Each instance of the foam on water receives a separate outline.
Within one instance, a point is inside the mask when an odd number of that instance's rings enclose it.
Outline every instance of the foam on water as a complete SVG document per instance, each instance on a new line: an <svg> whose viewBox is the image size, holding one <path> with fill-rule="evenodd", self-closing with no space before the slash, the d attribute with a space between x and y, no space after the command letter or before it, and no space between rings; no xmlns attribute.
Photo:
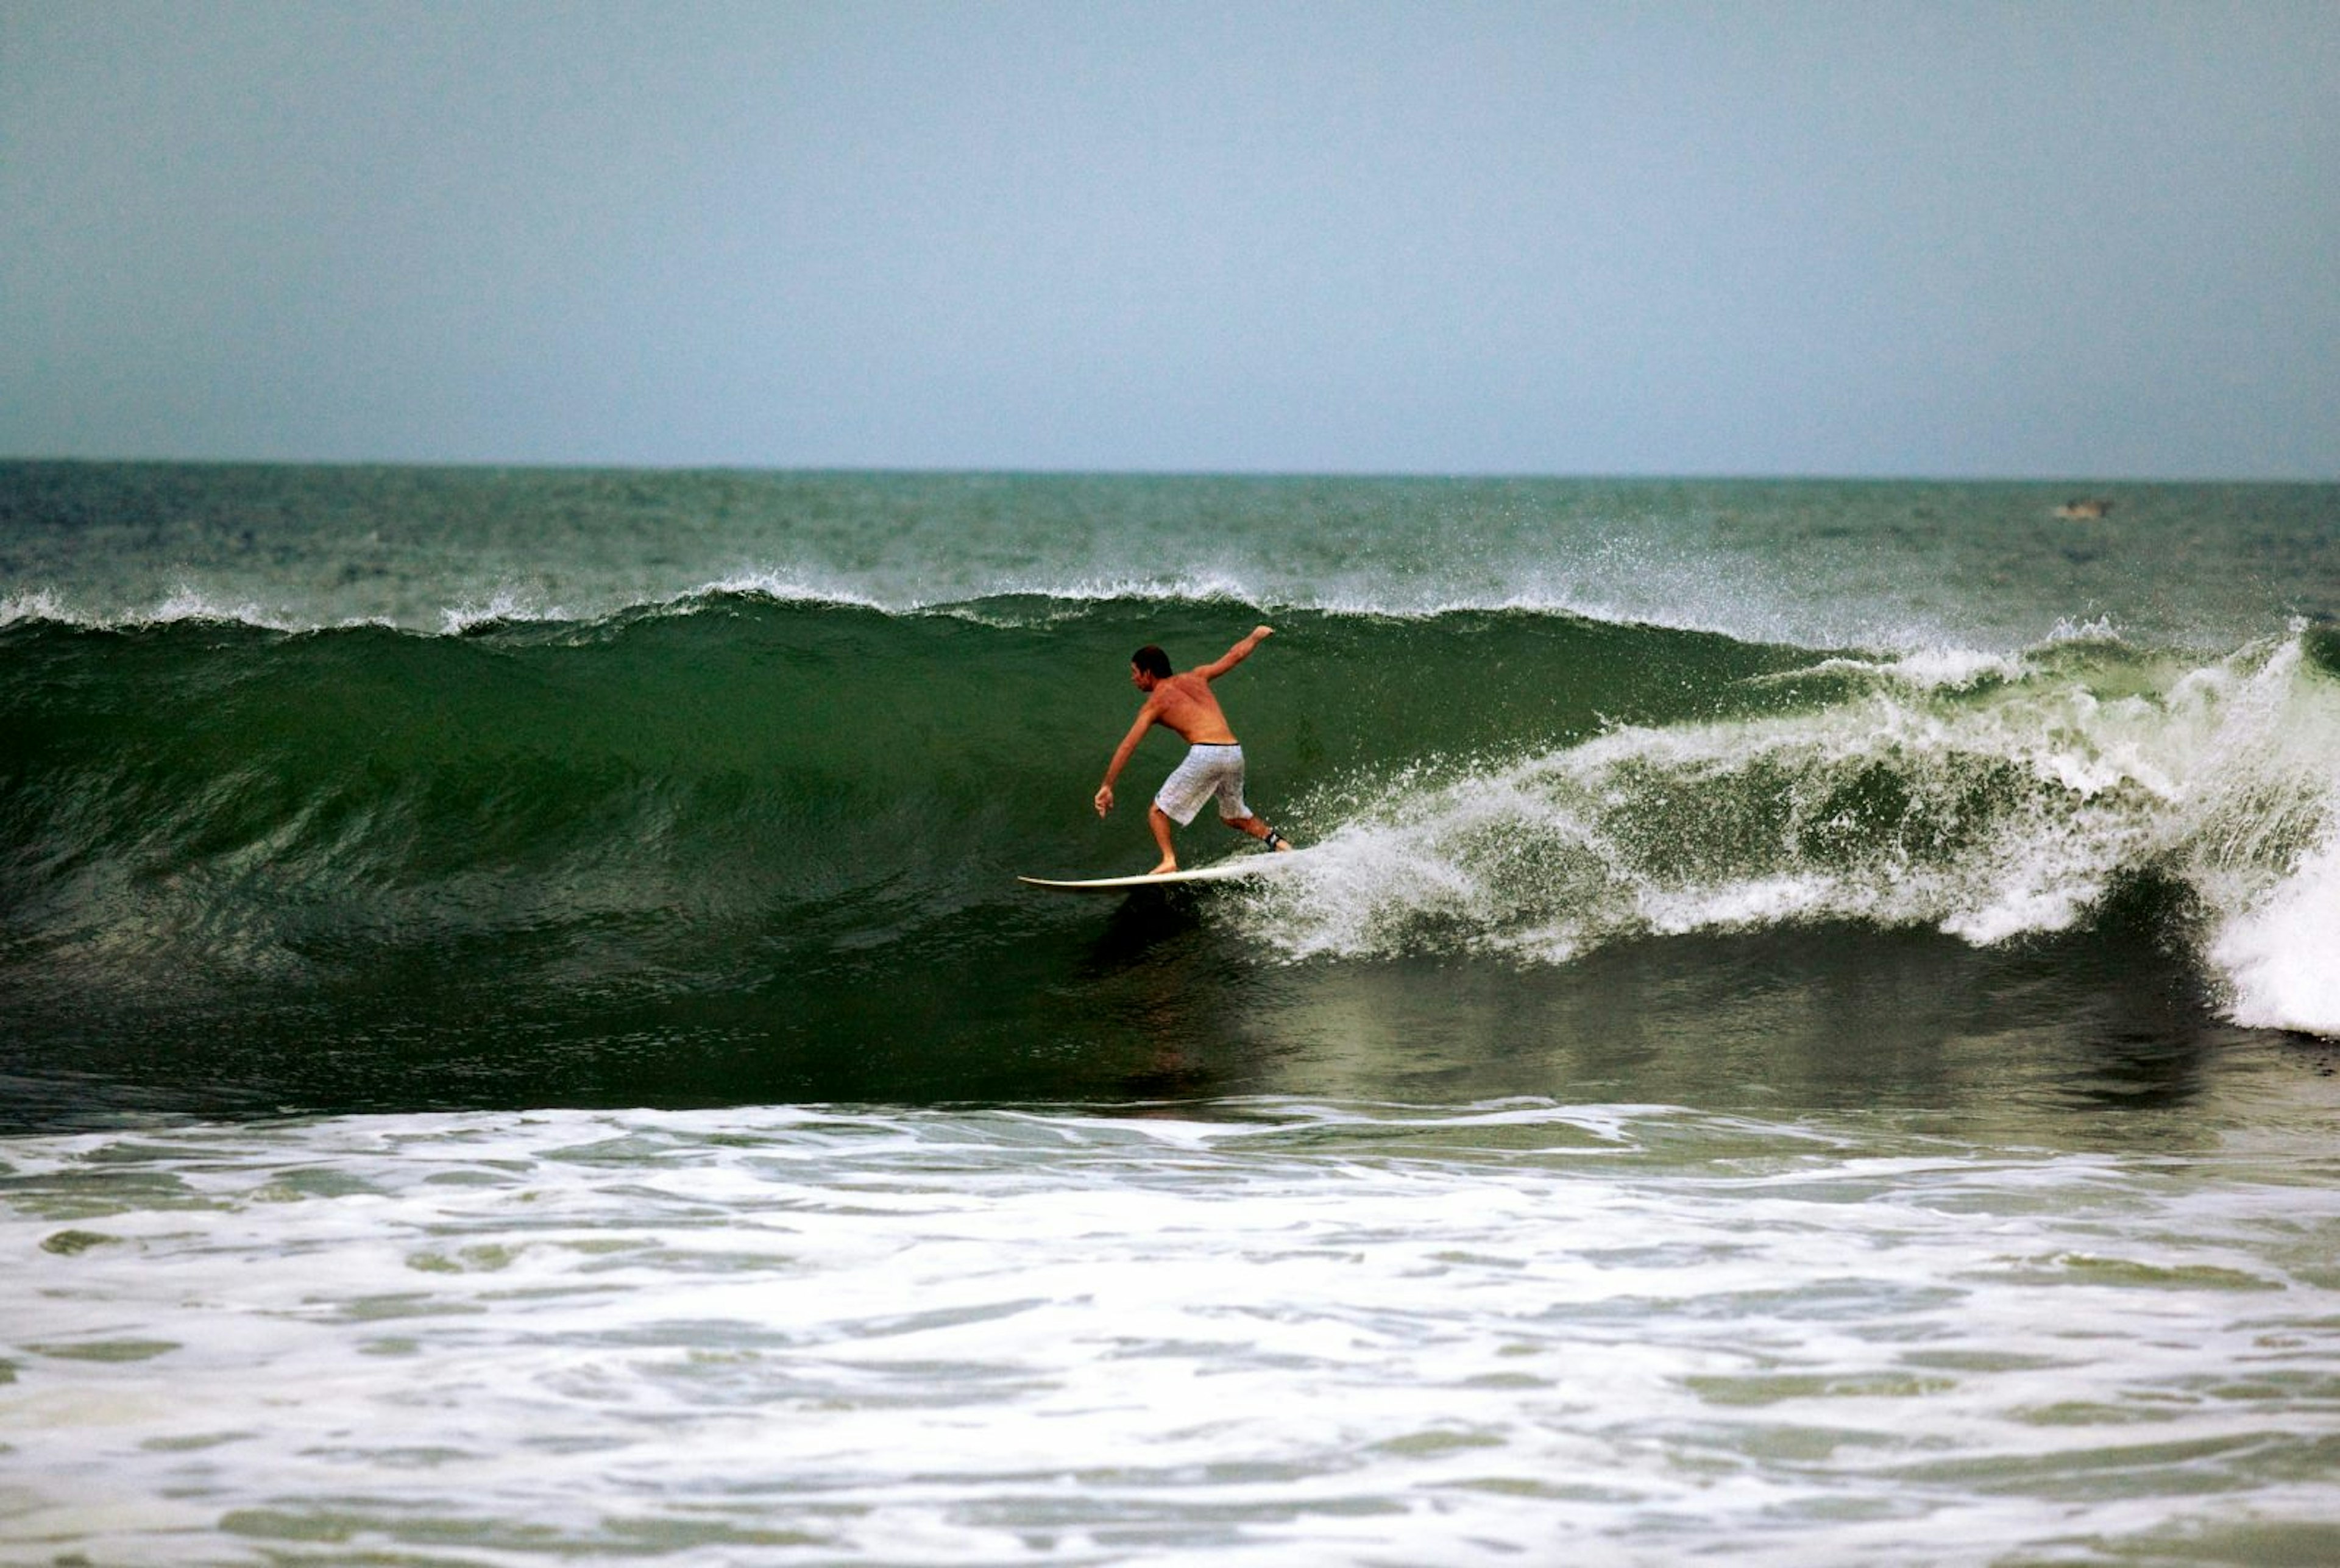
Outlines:
<svg viewBox="0 0 2340 1568"><path fill-rule="evenodd" d="M253 600L232 600L183 582L150 605L103 613L77 608L63 594L45 589L0 600L0 626L48 623L97 630L124 630L191 623L240 624L258 630L289 632L320 630L318 625L285 612L268 610Z"/></svg>
<svg viewBox="0 0 2340 1568"><path fill-rule="evenodd" d="M481 1564L610 1555L657 1561L1214 1562L1526 1560L1974 1563L2098 1547L2183 1557L2198 1532L2274 1528L2327 1546L2340 1286L2327 1266L2340 1227L2331 1184L2299 1182L2295 1147L2173 1158L1968 1146L1869 1116L1777 1123L1667 1109L1513 1101L1440 1110L1266 1102L1225 1105L1207 1122L1157 1106L1105 1116L798 1110L375 1117L11 1140L0 1196L0 1441L11 1445L0 1547L125 1563L378 1561L406 1553Z"/></svg>
<svg viewBox="0 0 2340 1568"><path fill-rule="evenodd" d="M56 592L46 588L0 597L0 628L21 622L65 622L69 614Z"/></svg>
<svg viewBox="0 0 2340 1568"><path fill-rule="evenodd" d="M458 638L497 624L610 622L645 613L691 613L727 598L748 597L780 603L847 607L898 616L947 614L1007 626L1045 625L1102 604L1134 600L1157 606L1231 606L1266 615L1303 610L1345 618L1407 622L1475 612L1564 616L1616 624L1730 635L1749 630L1738 618L1675 612L1596 596L1526 591L1463 595L1416 592L1293 592L1224 574L1184 574L1171 577L1007 576L942 591L878 592L822 572L746 567L677 590L591 600L555 598L530 588L501 584L459 595L422 620L405 624L381 613L312 615L183 584L157 601L95 609L81 606L52 589L31 590L0 600L0 625L44 621L98 630L124 630L188 621L217 621L291 633L359 625L401 625L408 630ZM1879 647L1910 643L1922 633L1886 633ZM1761 627L1793 644L1795 629L1780 624Z"/></svg>
<svg viewBox="0 0 2340 1568"><path fill-rule="evenodd" d="M2020 679L2025 669L2021 657L1953 646L1938 645L1914 648L1888 659L1868 659L1847 656L1821 660L1805 670L1760 679L1766 684L1782 685L1817 673L1895 680L1918 689L1962 690L1988 681L2006 681Z"/></svg>
<svg viewBox="0 0 2340 1568"><path fill-rule="evenodd" d="M460 637L484 626L512 622L544 621L566 621L576 618L566 607L544 604L525 590L506 587L495 590L482 600L465 600L441 610L440 630L444 635Z"/></svg>
<svg viewBox="0 0 2340 1568"><path fill-rule="evenodd" d="M1254 934L1296 959L1459 948L1559 963L1617 938L1833 920L1934 927L1979 945L2072 928L2128 878L2178 880L2204 903L2206 953L2232 986L2237 1020L2340 1035L2340 993L2326 978L2335 918L2334 838L2340 809L2340 688L2305 662L2299 635L2200 667L2071 659L2051 647L2021 666L1987 656L1824 661L1816 671L1869 681L1867 692L1813 712L1667 729L1624 728L1581 744L1501 762L1422 769L1351 786L1316 807L1343 823L1312 855L1306 871L1248 893Z"/></svg>
<svg viewBox="0 0 2340 1568"><path fill-rule="evenodd" d="M2231 1016L2242 1025L2340 1036L2340 832L2335 832L2303 858L2295 871L2226 916L2208 951L2232 987Z"/></svg>

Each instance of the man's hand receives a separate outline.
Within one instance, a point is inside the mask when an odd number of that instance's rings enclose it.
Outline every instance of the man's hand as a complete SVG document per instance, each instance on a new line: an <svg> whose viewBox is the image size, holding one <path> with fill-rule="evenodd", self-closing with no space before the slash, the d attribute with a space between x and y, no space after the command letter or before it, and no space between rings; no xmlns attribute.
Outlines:
<svg viewBox="0 0 2340 1568"><path fill-rule="evenodd" d="M1095 807L1097 814L1101 819L1106 816L1113 807L1115 799L1113 788L1108 784L1100 787L1094 799Z"/></svg>
<svg viewBox="0 0 2340 1568"><path fill-rule="evenodd" d="M1274 629L1266 625L1256 626L1251 635L1254 640L1263 640L1274 634Z"/></svg>

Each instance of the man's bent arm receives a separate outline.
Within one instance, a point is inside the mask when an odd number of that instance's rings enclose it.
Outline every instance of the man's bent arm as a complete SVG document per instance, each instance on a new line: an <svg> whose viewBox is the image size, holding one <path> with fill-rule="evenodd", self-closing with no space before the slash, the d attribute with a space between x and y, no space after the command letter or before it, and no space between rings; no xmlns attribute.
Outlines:
<svg viewBox="0 0 2340 1568"><path fill-rule="evenodd" d="M1200 669L1197 672L1206 680L1214 680L1246 659L1263 640L1273 634L1273 627L1262 624L1235 644L1217 660Z"/></svg>

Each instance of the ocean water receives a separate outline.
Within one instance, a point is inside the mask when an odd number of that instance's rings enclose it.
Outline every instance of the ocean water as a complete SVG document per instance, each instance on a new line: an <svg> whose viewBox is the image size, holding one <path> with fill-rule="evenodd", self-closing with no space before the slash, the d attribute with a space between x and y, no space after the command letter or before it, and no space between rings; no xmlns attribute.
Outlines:
<svg viewBox="0 0 2340 1568"><path fill-rule="evenodd" d="M2325 1563L2340 1550L2340 488L504 471L0 462L0 1559L101 1563ZM1098 901L1030 892L1015 876L1127 873L1151 863L1141 804L1179 749L1149 738L1103 822L1087 799L1135 706L1126 654L1145 640L1199 664L1264 619L1278 633L1218 688L1251 759L1250 801L1308 852L1276 878ZM1251 848L1203 819L1180 838L1190 864Z"/></svg>

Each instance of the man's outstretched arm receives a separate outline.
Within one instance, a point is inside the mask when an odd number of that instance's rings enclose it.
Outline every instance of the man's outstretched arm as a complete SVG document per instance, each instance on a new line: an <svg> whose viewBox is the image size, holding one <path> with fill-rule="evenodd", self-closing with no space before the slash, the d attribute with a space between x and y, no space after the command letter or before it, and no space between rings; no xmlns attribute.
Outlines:
<svg viewBox="0 0 2340 1568"><path fill-rule="evenodd" d="M1274 634L1272 626L1260 625L1234 645L1218 660L1196 671L1206 680L1214 680L1249 657L1262 640Z"/></svg>
<svg viewBox="0 0 2340 1568"><path fill-rule="evenodd" d="M1145 731L1157 719L1156 710L1152 702L1148 702L1141 710L1134 724L1113 755L1105 775L1103 783L1094 798L1095 809L1101 818L1108 813L1114 803L1113 784L1122 771Z"/></svg>

